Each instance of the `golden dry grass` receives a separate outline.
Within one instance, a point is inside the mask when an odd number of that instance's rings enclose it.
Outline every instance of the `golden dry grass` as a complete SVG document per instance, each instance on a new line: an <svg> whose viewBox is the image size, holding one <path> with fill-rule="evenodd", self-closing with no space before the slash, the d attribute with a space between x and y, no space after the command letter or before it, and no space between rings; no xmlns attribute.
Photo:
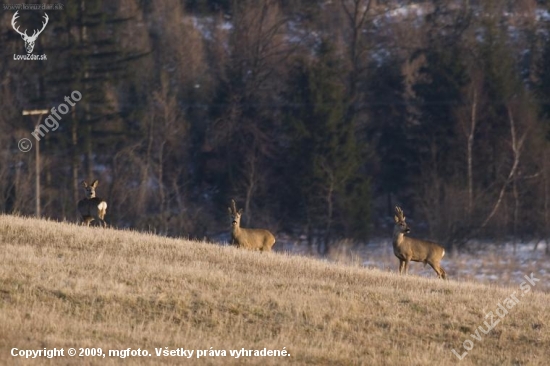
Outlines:
<svg viewBox="0 0 550 366"><path fill-rule="evenodd" d="M462 343L486 320L484 316L519 287L498 287L466 282L443 281L412 276L400 277L393 273L274 253L248 252L218 245L108 229L79 227L69 224L0 215L0 363L10 365L133 364L185 364L226 365L239 364L392 365L458 364L458 360L451 350L463 353ZM547 309L550 295L536 290L535 285L492 331L482 337L460 364L465 365L546 365L550 359L550 313ZM14 346L20 349L101 347L105 352L110 349L147 349L154 356L127 358L69 358L27 360L9 355ZM155 357L155 347L198 349L287 349L290 357L209 357L186 359L178 357Z"/></svg>

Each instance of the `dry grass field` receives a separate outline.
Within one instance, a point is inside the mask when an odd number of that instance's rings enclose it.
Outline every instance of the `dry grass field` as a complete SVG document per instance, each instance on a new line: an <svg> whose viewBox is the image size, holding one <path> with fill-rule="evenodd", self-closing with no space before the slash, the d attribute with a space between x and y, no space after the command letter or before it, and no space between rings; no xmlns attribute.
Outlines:
<svg viewBox="0 0 550 366"><path fill-rule="evenodd" d="M247 252L230 247L109 229L79 227L69 224L0 215L0 365L59 365L164 364L217 365L255 364L268 365L302 364L321 365L453 365L547 365L550 359L550 294L537 289L538 283L504 287L465 281L445 281L417 276L400 277L393 272L332 263L287 254ZM66 352L70 348L101 348L104 353L128 348L146 350L153 355L142 357L69 357ZM13 348L24 350L64 348L65 357L32 359L10 356ZM284 357L230 356L229 350L284 350L290 354ZM486 335L477 328L492 321L485 314L499 312L504 303L509 306L508 312ZM191 359L174 356L156 356L155 348L196 350ZM196 356L197 350L226 350L227 356ZM471 349L460 362L451 350L464 354L464 341ZM511 294L518 299L510 306Z"/></svg>

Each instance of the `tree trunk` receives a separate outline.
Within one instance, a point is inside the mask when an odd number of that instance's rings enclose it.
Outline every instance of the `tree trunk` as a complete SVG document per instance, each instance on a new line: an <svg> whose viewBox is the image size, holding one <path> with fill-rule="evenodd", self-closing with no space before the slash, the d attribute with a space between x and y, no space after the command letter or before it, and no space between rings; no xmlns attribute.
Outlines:
<svg viewBox="0 0 550 366"><path fill-rule="evenodd" d="M470 221L473 209L473 147L476 124L477 116L477 90L474 89L473 96L473 100L472 104L471 113L470 130L468 135L467 150L467 159L468 199L468 211L469 219Z"/></svg>
<svg viewBox="0 0 550 366"><path fill-rule="evenodd" d="M76 211L76 205L79 200L79 179L78 174L79 160L78 137L77 131L78 129L78 124L76 116L76 112L74 107L72 113L73 119L71 129L72 160L71 162L72 178L72 185L73 203Z"/></svg>

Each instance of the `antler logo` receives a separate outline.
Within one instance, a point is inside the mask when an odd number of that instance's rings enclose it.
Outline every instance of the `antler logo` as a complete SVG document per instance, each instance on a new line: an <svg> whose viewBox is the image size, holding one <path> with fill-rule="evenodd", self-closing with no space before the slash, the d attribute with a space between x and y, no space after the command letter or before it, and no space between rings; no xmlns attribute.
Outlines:
<svg viewBox="0 0 550 366"><path fill-rule="evenodd" d="M45 20L46 21L42 23L42 27L39 31L35 30L34 31L31 37L27 35L27 29L23 32L19 31L19 26L16 27L16 20L19 16L18 15L18 11L16 11L12 18L12 26L15 31L20 34L25 43L25 47L28 54L32 53L34 48L37 37L42 33L48 23L49 18L47 14L44 15Z"/></svg>

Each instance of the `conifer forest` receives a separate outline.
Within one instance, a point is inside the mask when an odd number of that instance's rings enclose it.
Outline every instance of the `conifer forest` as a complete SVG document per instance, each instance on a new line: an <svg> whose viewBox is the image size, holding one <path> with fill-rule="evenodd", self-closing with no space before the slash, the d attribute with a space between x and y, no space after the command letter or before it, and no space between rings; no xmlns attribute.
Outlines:
<svg viewBox="0 0 550 366"><path fill-rule="evenodd" d="M108 202L106 220L109 226L154 232L161 235L215 240L230 229L227 208L233 198L244 210L242 226L269 228L272 232L306 240L322 252L341 239L365 244L371 237L391 236L394 206L403 207L416 232L457 249L474 239L527 241L550 239L550 3L542 0L199 0L170 1L134 0L65 1L38 8L13 1L4 2L1 17L0 212L77 222L76 203L85 196L81 181L99 181L96 194Z"/></svg>

